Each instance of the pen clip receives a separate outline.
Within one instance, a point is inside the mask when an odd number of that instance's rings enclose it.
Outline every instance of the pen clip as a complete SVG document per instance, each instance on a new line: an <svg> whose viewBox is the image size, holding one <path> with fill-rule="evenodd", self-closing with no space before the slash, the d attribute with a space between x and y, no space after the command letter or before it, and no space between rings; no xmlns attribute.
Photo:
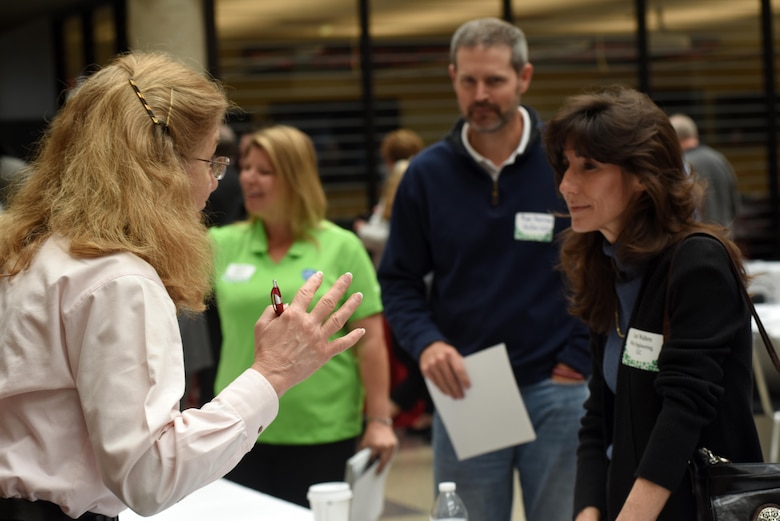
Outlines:
<svg viewBox="0 0 780 521"><path fill-rule="evenodd" d="M272 305L277 316L282 314L284 310L284 305L282 299L281 293L276 280L274 278L273 283L270 295Z"/></svg>

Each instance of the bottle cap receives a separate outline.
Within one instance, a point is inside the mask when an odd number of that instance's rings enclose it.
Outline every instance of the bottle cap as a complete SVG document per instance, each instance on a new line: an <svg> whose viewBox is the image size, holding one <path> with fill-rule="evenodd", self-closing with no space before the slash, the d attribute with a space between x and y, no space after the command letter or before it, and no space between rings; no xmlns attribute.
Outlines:
<svg viewBox="0 0 780 521"><path fill-rule="evenodd" d="M456 483L454 482L441 482L438 486L439 492L452 492L456 490Z"/></svg>

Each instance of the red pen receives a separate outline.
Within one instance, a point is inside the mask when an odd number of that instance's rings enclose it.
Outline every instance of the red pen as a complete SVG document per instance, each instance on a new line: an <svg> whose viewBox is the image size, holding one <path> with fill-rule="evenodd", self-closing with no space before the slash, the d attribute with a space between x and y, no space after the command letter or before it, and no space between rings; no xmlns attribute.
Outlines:
<svg viewBox="0 0 780 521"><path fill-rule="evenodd" d="M273 280L273 286L270 294L271 298L272 305L277 316L282 314L284 310L284 306L279 288L276 280Z"/></svg>

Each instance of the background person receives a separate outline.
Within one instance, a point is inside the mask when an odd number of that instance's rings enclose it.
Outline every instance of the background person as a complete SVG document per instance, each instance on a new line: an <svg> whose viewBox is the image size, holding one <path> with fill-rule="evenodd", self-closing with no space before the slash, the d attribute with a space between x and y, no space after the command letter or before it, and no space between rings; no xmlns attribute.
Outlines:
<svg viewBox="0 0 780 521"><path fill-rule="evenodd" d="M356 328L367 331L354 351L335 357L305 383L285 395L280 402L281 411L274 424L265 431L253 449L227 477L232 480L260 491L303 505L309 505L306 496L309 485L319 482L344 480L345 463L358 447L370 447L384 466L398 446L390 418L388 361L382 323L382 308L374 269L364 247L353 233L325 220L326 200L318 175L316 154L311 138L294 127L279 125L257 131L242 159L240 179L249 221L210 230L217 246L215 293L222 326L223 340L216 382L218 392L252 363L252 338L246 331L258 309L265 307L269 299L269 280L277 280L283 295L296 291L315 272L324 271L323 290L336 280L327 274L341 268L353 274L352 291L362 292L363 302L351 319L336 334L341 336Z"/></svg>
<svg viewBox="0 0 780 521"><path fill-rule="evenodd" d="M407 161L424 148L424 143L417 133L409 129L401 128L389 133L384 137L380 146L380 152L383 162L385 173L382 191L379 201L367 219L359 218L354 221L353 228L371 254L375 267L379 265L389 232L389 221L392 210L392 204L398 184L406 168L406 164L398 165L402 161Z"/></svg>
<svg viewBox="0 0 780 521"><path fill-rule="evenodd" d="M23 171L27 167L27 163L23 160L12 155L3 153L0 157L0 213L2 213L3 209L7 204L10 197L11 193L19 183L20 179L18 177Z"/></svg>
<svg viewBox="0 0 780 521"><path fill-rule="evenodd" d="M669 118L678 138L686 161L693 167L693 171L706 181L706 189L702 209L702 219L706 222L718 223L733 232L733 225L741 207L740 196L738 191L736 175L732 166L723 154L700 142L697 125L689 116L682 114L674 114Z"/></svg>
<svg viewBox="0 0 780 521"><path fill-rule="evenodd" d="M207 216L207 225L212 226L222 226L246 218L246 212L243 206L243 201L239 179L239 163L240 159L238 139L233 129L224 122L219 129L219 141L217 146L216 155L230 158L230 162L224 176L215 190L210 194L205 211Z"/></svg>
<svg viewBox="0 0 780 521"><path fill-rule="evenodd" d="M421 370L445 395L461 399L471 384L462 357L505 342L516 381L538 437L536 441L459 461L440 418L435 414L433 428L434 482L455 481L471 518L477 520L510 521L514 489L513 472L519 470L526 516L529 521L571 520L577 432L587 391L584 379L590 371L586 329L567 313L562 275L553 267L559 262L555 237L569 222L555 215L565 209L555 190L554 177L541 146L540 119L533 109L520 104L533 76L524 35L519 28L493 17L466 22L452 36L449 73L463 117L445 139L425 149L412 160L396 194L388 242L379 272L387 318L401 345L418 359ZM433 272L429 298L424 277ZM528 221L547 223L545 228L524 226Z"/></svg>
<svg viewBox="0 0 780 521"><path fill-rule="evenodd" d="M390 414L396 426L405 427L409 433L422 435L426 438L430 438L433 408L433 403L416 359L398 345L398 340L385 322L387 337L391 343L393 358L403 367L404 375L390 390L391 405ZM373 254L374 262L378 266L389 234L390 222L396 190L409 164L409 160L401 159L396 161L384 186L383 195L372 216L364 226L357 228L357 232L363 243Z"/></svg>
<svg viewBox="0 0 780 521"><path fill-rule="evenodd" d="M421 137L413 130L406 128L400 128L388 133L383 139L380 145L380 154L384 164L385 169L388 174L396 163L401 160L409 160L415 155L422 151L425 146Z"/></svg>
<svg viewBox="0 0 780 521"><path fill-rule="evenodd" d="M572 286L571 311L590 326L593 363L589 397L580 433L575 509L577 521L614 520L697 520L687 464L697 447L707 447L718 455L740 463L763 460L752 414L752 341L750 312L730 264L730 256L743 272L738 247L726 238L721 227L696 222L695 212L704 189L686 173L678 140L666 114L645 95L621 86L570 98L545 128L545 146L571 217L571 228L564 235L560 262ZM723 244L710 235L688 236L696 231L718 236Z"/></svg>
<svg viewBox="0 0 780 521"><path fill-rule="evenodd" d="M411 129L401 128L388 133L383 139L380 150L386 172L381 197L368 219L357 219L353 225L355 231L371 254L375 267L379 267L388 237L395 193L411 158L425 148L421 137ZM404 428L411 433L419 433L429 439L432 421L433 404L416 359L398 345L398 340L386 322L386 334L392 350L391 363L397 363L403 377L391 387L391 415L396 426Z"/></svg>
<svg viewBox="0 0 780 521"><path fill-rule="evenodd" d="M389 234L390 221L395 193L402 177L408 166L408 159L401 159L394 163L383 186L382 194L378 203L367 221L360 219L356 220L353 226L356 233L370 253L375 266L378 268Z"/></svg>
<svg viewBox="0 0 780 521"><path fill-rule="evenodd" d="M205 312L191 317L180 317L180 323L185 349L185 367L187 372L188 392L184 395L188 402L197 406L211 400L214 395L214 385L217 363L220 357L221 331L218 313L214 299L209 298ZM239 141L233 129L224 122L219 129L219 140L215 155L229 158L230 162L217 188L210 194L204 211L207 226L222 226L246 218L246 212L243 206L243 198L239 181L239 164L240 158Z"/></svg>
<svg viewBox="0 0 780 521"><path fill-rule="evenodd" d="M346 290L351 277L344 275L308 314L306 310L323 280L320 274L310 278L280 318L268 306L258 308L248 329L254 330L252 363L213 400L200 409L178 410L185 383L182 350L176 312L201 309L211 283L213 254L201 214L210 192L216 187L220 167L211 160L217 144L217 130L229 103L216 83L161 54L130 53L88 78L72 93L51 124L28 176L0 220L0 519L18 521L34 519L108 521L128 506L145 517L171 506L190 493L224 475L250 449L255 438L276 416L280 397L336 354L355 343L365 333L359 329L329 343L328 339L360 304L359 294L325 320Z"/></svg>

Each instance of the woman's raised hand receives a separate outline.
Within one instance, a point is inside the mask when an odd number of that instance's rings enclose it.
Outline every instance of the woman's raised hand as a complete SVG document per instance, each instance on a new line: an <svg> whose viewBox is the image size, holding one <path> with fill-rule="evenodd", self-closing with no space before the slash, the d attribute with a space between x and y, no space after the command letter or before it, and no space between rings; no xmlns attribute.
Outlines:
<svg viewBox="0 0 780 521"><path fill-rule="evenodd" d="M255 360L252 367L266 377L280 397L290 388L307 378L334 356L351 347L366 333L362 328L354 329L346 335L332 341L327 340L344 325L362 301L362 293L354 293L340 308L334 309L352 282L352 276L349 272L341 276L315 306L310 313L306 311L322 281L322 272L317 272L307 280L281 315L277 316L272 306L268 306L255 324Z"/></svg>

